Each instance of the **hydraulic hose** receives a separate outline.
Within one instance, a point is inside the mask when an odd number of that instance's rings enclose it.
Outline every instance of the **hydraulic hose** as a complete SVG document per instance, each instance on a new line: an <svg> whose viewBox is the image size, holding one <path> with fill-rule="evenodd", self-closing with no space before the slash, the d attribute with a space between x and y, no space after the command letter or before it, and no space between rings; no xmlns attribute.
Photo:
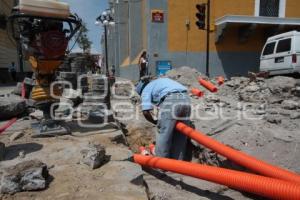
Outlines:
<svg viewBox="0 0 300 200"><path fill-rule="evenodd" d="M259 195L267 198L276 199L280 199L293 200L300 199L300 185L290 182L257 175L242 172L221 168L203 165L181 161L163 158L154 157L150 156L146 156L135 154L133 158L135 163L139 164L145 167L155 168L173 172L205 180L230 187L230 188Z"/></svg>
<svg viewBox="0 0 300 200"><path fill-rule="evenodd" d="M242 152L233 149L207 136L199 131L193 129L181 122L176 123L176 129L185 135L190 138L221 155L236 163L253 171L262 175L275 178L292 182L296 183L300 185L300 176L295 173L269 164L263 161L257 159Z"/></svg>

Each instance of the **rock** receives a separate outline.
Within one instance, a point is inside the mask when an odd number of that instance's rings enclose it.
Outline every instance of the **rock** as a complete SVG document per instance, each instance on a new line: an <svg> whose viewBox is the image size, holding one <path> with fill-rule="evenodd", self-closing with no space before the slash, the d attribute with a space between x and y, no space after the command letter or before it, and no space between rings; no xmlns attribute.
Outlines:
<svg viewBox="0 0 300 200"><path fill-rule="evenodd" d="M26 101L17 96L9 96L11 97L4 98L0 98L0 120L7 120L17 116L25 112L26 110Z"/></svg>
<svg viewBox="0 0 300 200"><path fill-rule="evenodd" d="M0 193L5 194L12 194L23 191L32 191L44 189L46 188L46 180L48 176L48 170L46 164L42 163L41 161L35 160L29 160L31 161L26 161L18 164L14 166L3 170L2 174L3 173L1 181L0 189Z"/></svg>
<svg viewBox="0 0 300 200"><path fill-rule="evenodd" d="M257 110L256 109L255 114L260 115L265 115L266 113L266 111L264 110Z"/></svg>
<svg viewBox="0 0 300 200"><path fill-rule="evenodd" d="M290 119L300 119L300 113L291 113L290 115Z"/></svg>
<svg viewBox="0 0 300 200"><path fill-rule="evenodd" d="M266 83L268 88L270 89L273 94L276 93L280 94L282 92L288 92L293 89L296 85L296 80L294 78L281 76L275 76L275 77L268 79L266 79Z"/></svg>
<svg viewBox="0 0 300 200"><path fill-rule="evenodd" d="M0 143L0 161L4 160L5 156L5 144L1 142Z"/></svg>
<svg viewBox="0 0 300 200"><path fill-rule="evenodd" d="M294 96L299 97L300 97L300 87L296 87L293 91Z"/></svg>
<svg viewBox="0 0 300 200"><path fill-rule="evenodd" d="M251 86L247 86L245 89L246 92L251 92L251 93L259 91L260 89L258 85L249 85Z"/></svg>
<svg viewBox="0 0 300 200"><path fill-rule="evenodd" d="M90 144L88 148L81 151L82 157L80 163L84 164L88 166L92 169L95 169L100 167L105 161L106 157L106 153L105 148L101 145L100 144L96 145L94 144Z"/></svg>
<svg viewBox="0 0 300 200"><path fill-rule="evenodd" d="M280 124L282 122L282 118L281 120L278 115L266 115L265 118L265 120L269 122L269 123L276 124Z"/></svg>
<svg viewBox="0 0 300 200"><path fill-rule="evenodd" d="M295 110L299 107L299 103L296 102L292 100L286 100L281 103L283 104L281 104L283 109L290 110Z"/></svg>
<svg viewBox="0 0 300 200"><path fill-rule="evenodd" d="M35 110L34 112L29 114L29 116L33 118L34 119L40 120L43 119L43 112L40 110Z"/></svg>
<svg viewBox="0 0 300 200"><path fill-rule="evenodd" d="M216 103L220 102L220 98L218 96L214 95L209 95L205 98L207 102L212 103Z"/></svg>
<svg viewBox="0 0 300 200"><path fill-rule="evenodd" d="M10 137L10 142L14 141L24 136L24 132L20 131L18 132L13 133Z"/></svg>

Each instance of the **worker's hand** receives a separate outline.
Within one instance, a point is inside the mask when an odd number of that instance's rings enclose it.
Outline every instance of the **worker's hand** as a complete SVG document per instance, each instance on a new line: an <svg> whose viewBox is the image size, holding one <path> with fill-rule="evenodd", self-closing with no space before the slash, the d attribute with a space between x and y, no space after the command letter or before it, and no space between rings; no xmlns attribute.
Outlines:
<svg viewBox="0 0 300 200"><path fill-rule="evenodd" d="M143 111L143 114L147 121L151 122L152 124L157 125L157 120L154 120L152 115L151 114L150 110L146 110L148 111Z"/></svg>

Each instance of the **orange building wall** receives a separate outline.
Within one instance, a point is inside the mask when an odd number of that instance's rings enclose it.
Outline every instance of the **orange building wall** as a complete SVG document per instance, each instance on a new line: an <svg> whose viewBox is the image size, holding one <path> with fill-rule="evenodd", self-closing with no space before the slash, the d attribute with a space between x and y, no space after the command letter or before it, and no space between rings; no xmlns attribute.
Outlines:
<svg viewBox="0 0 300 200"><path fill-rule="evenodd" d="M168 47L170 52L197 52L206 50L206 31L199 30L195 24L196 20L195 13L196 15L196 10L195 5L198 3L205 3L205 0L170 0L168 3L168 13L169 17L168 24ZM219 44L215 44L215 25L214 27L215 20L225 15L244 15L253 16L255 11L255 0L212 0L211 11L211 22L210 45L210 51L243 51L245 52L260 51L264 43L263 33L258 28L255 33L244 43L240 43L238 39L238 28L229 28L225 33L225 38ZM186 27L186 21L190 22L189 28ZM300 5L300 1L296 4ZM288 0L291 1L298 1L296 0Z"/></svg>
<svg viewBox="0 0 300 200"><path fill-rule="evenodd" d="M300 5L300 1L298 0L286 0L286 17L295 18L300 18L300 10L299 12Z"/></svg>

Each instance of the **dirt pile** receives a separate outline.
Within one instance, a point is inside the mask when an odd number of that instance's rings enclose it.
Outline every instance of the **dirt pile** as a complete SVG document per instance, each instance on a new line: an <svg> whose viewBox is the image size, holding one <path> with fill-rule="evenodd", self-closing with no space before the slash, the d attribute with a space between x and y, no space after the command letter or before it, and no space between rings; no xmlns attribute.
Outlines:
<svg viewBox="0 0 300 200"><path fill-rule="evenodd" d="M179 82L188 87L194 87L199 85L198 82L198 78L199 76L204 77L204 75L203 75L195 69L187 66L184 66L177 69L170 70L166 75L168 77Z"/></svg>

